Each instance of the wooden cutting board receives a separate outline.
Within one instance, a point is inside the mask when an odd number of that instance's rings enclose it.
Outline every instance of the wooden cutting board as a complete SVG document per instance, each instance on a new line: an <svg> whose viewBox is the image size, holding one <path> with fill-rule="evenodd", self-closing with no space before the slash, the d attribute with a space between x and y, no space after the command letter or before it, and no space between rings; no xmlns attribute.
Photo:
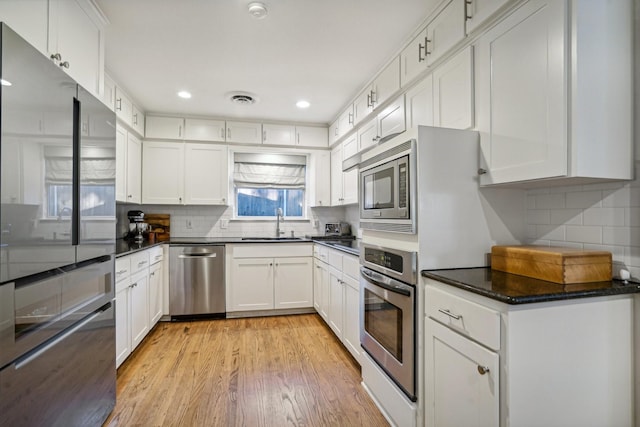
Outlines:
<svg viewBox="0 0 640 427"><path fill-rule="evenodd" d="M525 245L521 246L493 246L491 253L491 268L497 270L562 284L583 283L606 281L612 280L612 256L610 252L604 251L589 251L573 248Z"/></svg>
<svg viewBox="0 0 640 427"><path fill-rule="evenodd" d="M145 214L144 220L149 226L149 231L156 233L156 241L166 241L170 239L170 214Z"/></svg>

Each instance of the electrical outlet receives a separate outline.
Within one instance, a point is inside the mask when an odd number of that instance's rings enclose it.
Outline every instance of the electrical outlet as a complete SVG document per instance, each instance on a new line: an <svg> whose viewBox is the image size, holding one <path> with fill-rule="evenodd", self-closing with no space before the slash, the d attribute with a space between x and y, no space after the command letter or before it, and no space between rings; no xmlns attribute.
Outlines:
<svg viewBox="0 0 640 427"><path fill-rule="evenodd" d="M228 227L229 221L228 219L221 219L220 222L220 228L222 229L226 229Z"/></svg>
<svg viewBox="0 0 640 427"><path fill-rule="evenodd" d="M188 229L192 229L192 221L189 219L187 219L186 222L186 228Z"/></svg>
<svg viewBox="0 0 640 427"><path fill-rule="evenodd" d="M319 226L319 221L318 219L314 219L313 222L313 228L318 228Z"/></svg>

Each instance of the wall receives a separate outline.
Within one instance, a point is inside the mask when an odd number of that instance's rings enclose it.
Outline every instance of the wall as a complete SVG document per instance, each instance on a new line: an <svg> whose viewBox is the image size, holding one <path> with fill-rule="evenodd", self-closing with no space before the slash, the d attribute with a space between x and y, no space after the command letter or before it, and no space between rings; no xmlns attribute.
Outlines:
<svg viewBox="0 0 640 427"><path fill-rule="evenodd" d="M118 204L117 211L118 220L117 235L121 237L127 231L129 222L126 215L128 210L141 210L147 213L162 213L171 215L171 236L176 237L245 237L249 236L264 237L275 236L276 225L274 219L257 221L239 220L232 220L233 208L224 206L184 206L162 205L138 205ZM357 212L357 206L353 207L309 208L309 214L310 220L291 220L285 219L281 226L281 230L285 232L285 236L289 236L293 229L295 236L315 235L324 233L324 225L328 222L344 221L346 216L345 210ZM226 229L221 228L221 220L227 220L228 224ZM353 234L357 229L357 224L352 223ZM186 227L189 220L191 228ZM314 227L316 220L318 226ZM349 216L353 219L353 214Z"/></svg>
<svg viewBox="0 0 640 427"><path fill-rule="evenodd" d="M614 263L614 276L623 267L629 270L635 280L640 280L640 161L635 162L636 179L631 182L608 183L534 189L527 191L526 232L527 243L557 246L567 246L592 250L604 250L612 252Z"/></svg>

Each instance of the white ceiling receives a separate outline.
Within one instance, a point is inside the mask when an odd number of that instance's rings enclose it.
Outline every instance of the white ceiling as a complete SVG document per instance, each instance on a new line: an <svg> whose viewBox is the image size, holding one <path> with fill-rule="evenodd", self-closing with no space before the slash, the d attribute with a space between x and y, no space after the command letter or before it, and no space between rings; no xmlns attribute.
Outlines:
<svg viewBox="0 0 640 427"><path fill-rule="evenodd" d="M106 66L109 73L147 112L317 123L329 123L384 64L395 54L424 19L429 1L422 0L264 0L269 12L266 18L258 20L248 14L248 0L95 0L110 22L106 30ZM231 103L224 94L232 91L244 91L256 94L260 102L249 106L239 106ZM299 110L294 104L301 99L309 100L311 108ZM189 100L178 98L176 92L188 89L194 96Z"/></svg>

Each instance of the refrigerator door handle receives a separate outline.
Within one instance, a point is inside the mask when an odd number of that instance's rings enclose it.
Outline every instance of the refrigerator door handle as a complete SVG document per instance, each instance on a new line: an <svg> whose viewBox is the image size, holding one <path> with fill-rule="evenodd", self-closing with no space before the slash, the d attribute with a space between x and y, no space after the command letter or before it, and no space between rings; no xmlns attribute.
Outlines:
<svg viewBox="0 0 640 427"><path fill-rule="evenodd" d="M80 115L81 105L80 101L74 96L73 103L73 182L72 197L73 201L72 220L72 245L76 246L79 244L80 236L80 176L81 154L80 145L81 119Z"/></svg>

